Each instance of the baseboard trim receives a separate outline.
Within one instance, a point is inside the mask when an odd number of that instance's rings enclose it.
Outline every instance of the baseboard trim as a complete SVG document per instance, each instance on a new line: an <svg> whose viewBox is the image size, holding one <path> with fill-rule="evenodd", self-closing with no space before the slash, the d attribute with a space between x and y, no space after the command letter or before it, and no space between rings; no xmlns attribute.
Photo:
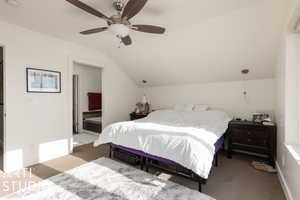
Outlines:
<svg viewBox="0 0 300 200"><path fill-rule="evenodd" d="M279 162L276 162L276 166L278 173L279 180L282 187L285 195L287 199L288 200L294 200L294 199L289 188L284 176L280 167L278 163Z"/></svg>

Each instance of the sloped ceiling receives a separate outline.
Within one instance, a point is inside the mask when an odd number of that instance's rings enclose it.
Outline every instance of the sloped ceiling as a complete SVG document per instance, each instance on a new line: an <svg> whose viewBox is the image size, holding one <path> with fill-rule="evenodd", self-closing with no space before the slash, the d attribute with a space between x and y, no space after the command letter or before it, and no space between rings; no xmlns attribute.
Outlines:
<svg viewBox="0 0 300 200"><path fill-rule="evenodd" d="M105 26L105 22L74 7L63 0L19 0L22 4L18 7L13 7L0 0L0 19L37 31L49 34L63 39L72 41L104 51L111 56L130 77L140 86L155 86L177 84L199 83L240 80L244 78L239 71L245 68L250 69L250 73L245 79L273 78L276 60L283 28L285 0L191 0L187 1L179 0L149 0L143 11L133 19L131 23L160 25L166 27L167 31L165 35L154 35L132 31L131 36L134 42L132 46L118 48L120 42L108 32L98 34L90 36L82 36L77 33L90 28ZM117 12L112 8L112 0L82 0L110 16ZM143 79L149 82L145 85L141 84Z"/></svg>

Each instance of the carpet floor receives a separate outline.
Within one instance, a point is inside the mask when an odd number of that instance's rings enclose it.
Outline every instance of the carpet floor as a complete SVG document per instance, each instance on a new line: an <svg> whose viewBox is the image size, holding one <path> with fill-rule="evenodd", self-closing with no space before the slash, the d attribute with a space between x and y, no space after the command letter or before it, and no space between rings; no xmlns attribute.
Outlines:
<svg viewBox="0 0 300 200"><path fill-rule="evenodd" d="M81 146L87 144L89 144L98 139L99 136L87 133L79 133L81 134L77 134L73 135L73 147L76 147Z"/></svg>
<svg viewBox="0 0 300 200"><path fill-rule="evenodd" d="M239 155L234 156L233 159L227 159L225 156L221 155L219 159L219 167L214 167L206 185L204 185L202 189L204 193L217 199L218 200L254 200L285 200L284 194L280 185L278 178L276 174L270 174L258 171L252 168L250 164L253 158L251 157ZM0 174L0 197L18 190L32 184L64 172L101 157L108 156L108 145L103 145L97 148L93 148L91 144L76 147L73 154L32 166L27 170L22 170L14 173L6 174ZM165 174L152 169L150 172L163 178L180 184L192 189L197 189L198 185L194 182L181 177Z"/></svg>
<svg viewBox="0 0 300 200"><path fill-rule="evenodd" d="M204 194L167 180L162 179L154 175L145 172L128 165L103 157L98 159L44 180L37 183L23 190L10 194L2 199L0 200L86 200L214 200L214 199Z"/></svg>

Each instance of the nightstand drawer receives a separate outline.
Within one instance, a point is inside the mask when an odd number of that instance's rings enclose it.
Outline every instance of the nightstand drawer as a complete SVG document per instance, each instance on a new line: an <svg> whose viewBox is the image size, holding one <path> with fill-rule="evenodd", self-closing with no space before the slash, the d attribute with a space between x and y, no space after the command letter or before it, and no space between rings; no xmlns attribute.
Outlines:
<svg viewBox="0 0 300 200"><path fill-rule="evenodd" d="M261 138L257 138L241 137L233 137L231 138L232 142L232 143L236 143L240 144L251 145L263 147L267 147L268 145L268 140L266 139Z"/></svg>
<svg viewBox="0 0 300 200"><path fill-rule="evenodd" d="M268 139L269 137L269 135L267 131L263 129L250 129L236 128L232 128L231 132L231 136L234 138L257 138Z"/></svg>
<svg viewBox="0 0 300 200"><path fill-rule="evenodd" d="M234 120L229 123L228 130L228 157L231 158L233 152L252 154L266 158L273 167L275 166L276 154L276 126L267 126L260 124L248 121L234 121Z"/></svg>

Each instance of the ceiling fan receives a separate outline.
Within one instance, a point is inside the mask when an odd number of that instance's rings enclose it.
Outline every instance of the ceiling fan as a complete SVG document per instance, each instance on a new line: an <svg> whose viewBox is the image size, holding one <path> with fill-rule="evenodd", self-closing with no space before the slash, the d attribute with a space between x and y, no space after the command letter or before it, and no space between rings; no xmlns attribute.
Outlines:
<svg viewBox="0 0 300 200"><path fill-rule="evenodd" d="M108 26L106 27L102 27L88 30L80 32L81 34L86 35L93 34L109 30L115 35L119 38L124 45L131 45L132 43L131 37L129 36L130 30L138 31L148 33L158 34L162 34L165 32L165 28L157 26L149 25L132 25L129 20L133 18L137 14L140 12L147 2L147 0L129 0L127 4L122 8L118 7L119 13L110 17L108 17L99 11L84 3L78 0L65 0L77 7L93 15L105 20Z"/></svg>

